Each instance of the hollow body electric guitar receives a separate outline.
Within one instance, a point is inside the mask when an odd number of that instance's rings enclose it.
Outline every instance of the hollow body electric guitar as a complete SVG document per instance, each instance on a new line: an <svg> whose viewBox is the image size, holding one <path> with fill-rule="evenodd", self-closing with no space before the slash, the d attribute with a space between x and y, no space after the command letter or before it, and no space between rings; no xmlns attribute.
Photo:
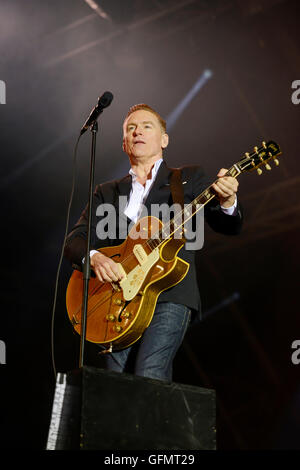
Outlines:
<svg viewBox="0 0 300 470"><path fill-rule="evenodd" d="M145 217L141 219L133 226L124 242L117 246L101 248L99 251L117 262L124 275L123 279L118 283L100 282L96 277L92 277L89 282L89 288L86 331L86 339L102 346L107 351L124 349L137 341L151 322L158 297L163 291L179 283L187 275L189 264L176 255L185 243L183 225L209 202L216 195L211 185L205 190L172 219L167 224L154 217ZM271 168L268 162L273 159L276 165L280 164L277 158L281 153L279 146L274 141L262 144L261 148L255 147L252 154L246 153L244 157L228 170L227 175L236 178L242 173L256 169L260 175L264 164L269 171ZM82 272L75 270L72 275L68 285L66 299L68 316L76 332L81 334L81 316L83 289L83 276Z"/></svg>

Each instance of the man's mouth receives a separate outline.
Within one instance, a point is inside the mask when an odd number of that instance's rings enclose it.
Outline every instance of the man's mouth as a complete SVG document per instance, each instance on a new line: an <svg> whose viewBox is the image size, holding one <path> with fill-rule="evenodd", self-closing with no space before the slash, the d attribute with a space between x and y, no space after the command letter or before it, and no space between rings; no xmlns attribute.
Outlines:
<svg viewBox="0 0 300 470"><path fill-rule="evenodd" d="M137 144L145 144L145 142L140 140L137 141L136 142L135 140L134 145Z"/></svg>

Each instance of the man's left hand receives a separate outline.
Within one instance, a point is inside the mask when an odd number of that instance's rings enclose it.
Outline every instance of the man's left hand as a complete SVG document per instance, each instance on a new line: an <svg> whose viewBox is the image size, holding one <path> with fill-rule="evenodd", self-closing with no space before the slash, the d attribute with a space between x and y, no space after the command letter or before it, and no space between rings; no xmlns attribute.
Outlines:
<svg viewBox="0 0 300 470"><path fill-rule="evenodd" d="M236 179L230 176L224 176L228 170L223 168L221 168L217 175L219 179L217 182L212 185L212 187L215 191L219 200L221 206L227 208L232 206L235 202L239 183Z"/></svg>

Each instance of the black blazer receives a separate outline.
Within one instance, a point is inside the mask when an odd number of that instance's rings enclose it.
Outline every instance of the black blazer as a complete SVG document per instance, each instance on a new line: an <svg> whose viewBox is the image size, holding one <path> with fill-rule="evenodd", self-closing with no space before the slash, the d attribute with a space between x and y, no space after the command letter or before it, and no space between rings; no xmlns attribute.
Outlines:
<svg viewBox="0 0 300 470"><path fill-rule="evenodd" d="M128 198L131 190L131 176L127 175L122 179L108 182L97 186L93 195L92 216L91 249L97 249L102 247L120 244L127 237L120 235L120 227L132 223L119 209L119 195ZM188 250L185 245L179 252L179 256L191 265L185 278L177 285L163 292L159 297L158 302L170 301L183 304L199 312L201 308L199 290L197 280L195 262L195 250ZM212 229L226 235L238 234L241 230L243 217L240 203L238 203L236 215L232 216L226 215L220 207L218 200L215 198L204 207L204 215L205 219ZM64 255L73 265L77 269L81 269L86 250L87 218L87 206L67 238ZM150 210L151 204L160 204L165 203L172 205L172 197L170 187L170 178L173 170L163 161L159 169L152 187L144 204L148 210L148 215L151 215ZM199 194L211 184L205 176L201 166L187 166L182 168L182 178L185 204L192 202ZM111 222L112 227L116 227L116 233L110 235L116 237L100 240L97 235L97 224L104 221L104 217ZM97 207L105 203L113 204L116 208L116 216L105 213L101 216L96 215Z"/></svg>

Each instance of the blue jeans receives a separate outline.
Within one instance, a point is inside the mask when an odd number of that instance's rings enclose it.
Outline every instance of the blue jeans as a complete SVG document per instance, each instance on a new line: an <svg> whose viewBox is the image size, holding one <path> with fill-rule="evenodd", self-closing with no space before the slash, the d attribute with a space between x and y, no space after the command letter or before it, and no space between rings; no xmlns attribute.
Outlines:
<svg viewBox="0 0 300 470"><path fill-rule="evenodd" d="M130 356L133 356L134 360L132 372L136 375L172 382L172 366L175 355L182 342L191 318L191 310L186 306L169 302L163 302L157 304L152 321L140 340L128 348L105 355L106 369L118 372L129 372L127 367L130 362Z"/></svg>

